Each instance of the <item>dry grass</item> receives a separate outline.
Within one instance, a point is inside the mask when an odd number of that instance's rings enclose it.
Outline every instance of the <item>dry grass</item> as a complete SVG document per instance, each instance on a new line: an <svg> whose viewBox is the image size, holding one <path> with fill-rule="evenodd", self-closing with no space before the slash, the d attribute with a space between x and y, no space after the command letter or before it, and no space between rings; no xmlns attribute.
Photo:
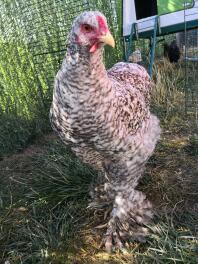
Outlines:
<svg viewBox="0 0 198 264"><path fill-rule="evenodd" d="M163 58L165 59L157 60L154 66L153 78L152 101L153 111L156 112L163 122L173 123L179 120L182 121L182 118L186 115L194 121L198 122L198 109L197 76L198 64L194 62L187 62L187 64L181 60L178 64L170 63L167 59Z"/></svg>
<svg viewBox="0 0 198 264"><path fill-rule="evenodd" d="M168 60L164 59L157 62L154 67L154 83L152 91L152 104L154 107L154 111L157 111L158 115L160 115L165 120L171 121L171 118L176 119L178 118L178 116L184 115L185 107L185 103L184 80L184 71L183 67L179 64L171 64Z"/></svg>

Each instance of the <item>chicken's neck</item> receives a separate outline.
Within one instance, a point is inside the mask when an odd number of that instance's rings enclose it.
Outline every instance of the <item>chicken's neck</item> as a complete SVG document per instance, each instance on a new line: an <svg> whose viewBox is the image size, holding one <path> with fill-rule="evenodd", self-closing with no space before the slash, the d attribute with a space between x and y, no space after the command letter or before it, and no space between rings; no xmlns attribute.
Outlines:
<svg viewBox="0 0 198 264"><path fill-rule="evenodd" d="M66 58L68 76L73 76L73 78L77 78L80 84L77 88L82 91L91 93L92 91L97 90L97 95L99 91L101 95L105 92L105 95L109 89L110 92L111 83L108 77L103 61L103 49L102 47L97 50L93 53L90 53L86 47L80 47L76 45L72 45L68 47Z"/></svg>

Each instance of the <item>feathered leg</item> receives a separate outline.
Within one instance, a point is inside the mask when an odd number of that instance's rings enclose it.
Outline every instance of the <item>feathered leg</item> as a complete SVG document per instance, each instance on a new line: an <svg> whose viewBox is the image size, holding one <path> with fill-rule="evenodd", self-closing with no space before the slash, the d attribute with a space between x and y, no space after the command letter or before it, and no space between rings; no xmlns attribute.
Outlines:
<svg viewBox="0 0 198 264"><path fill-rule="evenodd" d="M151 203L147 200L145 195L141 192L135 189L142 174L144 169L144 162L141 163L137 162L136 163L127 161L127 163L122 161L123 162L112 163L107 167L108 175L110 175L111 188L107 189L107 194L112 200L112 195L114 195L113 204L113 208L111 212L110 219L107 226L107 231L105 235L104 240L105 247L107 251L111 251L113 247L121 249L125 246L125 243L131 240L136 240L141 242L145 242L145 238L147 235L147 228L145 227L149 222L153 216Z"/></svg>
<svg viewBox="0 0 198 264"><path fill-rule="evenodd" d="M106 249L109 253L114 248L122 249L125 245L125 243L134 240L141 242L145 242L148 231L145 226L149 223L153 215L151 203L147 200L145 195L142 192L135 189L142 174L144 169L144 164L139 164L132 167L120 162L113 162L106 167L106 177L104 177L104 173L99 174L98 180L92 188L90 193L91 199L89 206L93 209L104 213L104 221L106 218L107 230L103 240ZM129 174L129 170L133 172L133 175ZM103 224L99 226L106 226Z"/></svg>
<svg viewBox="0 0 198 264"><path fill-rule="evenodd" d="M147 200L145 195L141 192L134 189L130 189L129 186L124 190L116 194L113 209L111 213L111 217L108 223L107 231L105 237L104 241L105 247L107 251L111 251L113 247L120 249L124 247L126 242L132 240L136 240L141 242L145 242L145 238L147 235L147 228L144 226L149 223L153 216L151 203Z"/></svg>

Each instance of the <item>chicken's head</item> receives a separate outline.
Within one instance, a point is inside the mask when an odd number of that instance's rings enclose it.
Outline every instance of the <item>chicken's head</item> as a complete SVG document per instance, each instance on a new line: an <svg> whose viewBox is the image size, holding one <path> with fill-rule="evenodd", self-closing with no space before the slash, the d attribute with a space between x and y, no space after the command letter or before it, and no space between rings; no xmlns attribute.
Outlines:
<svg viewBox="0 0 198 264"><path fill-rule="evenodd" d="M94 52L105 44L115 47L115 42L109 30L106 19L104 15L98 11L87 11L82 13L75 19L73 24L71 33L72 41L76 43L76 44L80 46L87 47L90 53Z"/></svg>

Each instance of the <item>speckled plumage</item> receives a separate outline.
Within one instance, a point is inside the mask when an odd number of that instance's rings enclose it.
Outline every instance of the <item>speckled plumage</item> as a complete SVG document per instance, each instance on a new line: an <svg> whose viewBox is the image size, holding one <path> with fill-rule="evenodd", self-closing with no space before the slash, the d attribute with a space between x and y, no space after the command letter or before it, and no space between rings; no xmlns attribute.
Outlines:
<svg viewBox="0 0 198 264"><path fill-rule="evenodd" d="M70 35L68 49L61 68L56 77L50 117L53 128L58 134L66 145L70 146L74 153L81 159L103 173L101 184L91 192L92 200L90 207L101 208L107 204L111 206L112 210L108 218L107 230L104 241L107 250L111 250L113 246L121 248L126 240L132 237L139 240L143 240L144 232L142 225L147 223L152 216L151 205L143 193L135 189L142 174L147 160L153 153L156 143L160 136L159 120L150 113L149 107L151 84L149 76L144 68L136 64L120 62L107 71L104 66L102 54L104 45L97 42L97 48L94 52L90 52L90 44L79 28L84 23L100 28L97 20L98 16L106 22L105 17L99 12L83 12L74 22Z"/></svg>

